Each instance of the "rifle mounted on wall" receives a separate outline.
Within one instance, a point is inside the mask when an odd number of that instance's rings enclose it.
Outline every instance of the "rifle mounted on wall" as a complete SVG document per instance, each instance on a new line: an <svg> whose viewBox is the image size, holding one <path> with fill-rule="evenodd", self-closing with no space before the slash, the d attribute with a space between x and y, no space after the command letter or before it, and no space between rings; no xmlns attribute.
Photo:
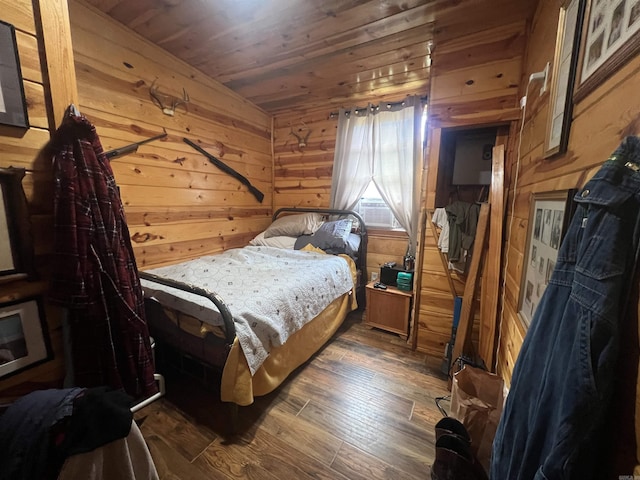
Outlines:
<svg viewBox="0 0 640 480"><path fill-rule="evenodd" d="M215 165L224 172L239 180L243 184L247 186L250 191L261 204L264 198L264 194L251 184L249 180L241 174L217 158L206 151L198 145L187 138L183 138L183 141L189 145L207 158L211 163Z"/></svg>
<svg viewBox="0 0 640 480"><path fill-rule="evenodd" d="M106 157L110 160L114 158L122 156L137 151L139 146L165 137L167 136L166 130L164 133L150 138L121 147L105 152Z"/></svg>

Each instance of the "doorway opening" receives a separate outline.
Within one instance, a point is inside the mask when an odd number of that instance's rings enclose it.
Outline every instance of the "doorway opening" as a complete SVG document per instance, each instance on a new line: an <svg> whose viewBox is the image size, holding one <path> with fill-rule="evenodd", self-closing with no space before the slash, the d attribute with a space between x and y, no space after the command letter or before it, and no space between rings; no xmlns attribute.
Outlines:
<svg viewBox="0 0 640 480"><path fill-rule="evenodd" d="M496 126L474 128L450 128L442 129L439 157L438 173L435 196L435 207L444 207L455 201L462 201L471 203L487 201L492 178L492 150L495 145L507 143L508 127Z"/></svg>

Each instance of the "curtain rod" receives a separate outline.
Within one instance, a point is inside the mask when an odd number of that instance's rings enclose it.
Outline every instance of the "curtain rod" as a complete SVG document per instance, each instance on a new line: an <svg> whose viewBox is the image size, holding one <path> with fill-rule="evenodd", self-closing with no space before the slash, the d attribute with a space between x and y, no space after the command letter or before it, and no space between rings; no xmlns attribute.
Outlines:
<svg viewBox="0 0 640 480"><path fill-rule="evenodd" d="M372 110L380 108L380 105L385 105L389 108L402 105L406 101L404 100L393 102L383 102L377 105L369 105L365 107L354 107L354 111L363 110L367 108L371 108ZM333 118L338 116L340 112L334 111L329 114L329 118ZM419 98L421 102L426 103L427 99L426 95ZM350 113L351 109L346 111L346 113Z"/></svg>

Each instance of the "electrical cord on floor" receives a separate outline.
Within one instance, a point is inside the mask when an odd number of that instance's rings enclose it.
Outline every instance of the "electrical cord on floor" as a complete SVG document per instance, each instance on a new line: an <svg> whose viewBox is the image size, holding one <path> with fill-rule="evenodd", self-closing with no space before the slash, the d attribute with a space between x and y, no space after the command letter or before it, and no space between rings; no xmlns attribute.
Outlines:
<svg viewBox="0 0 640 480"><path fill-rule="evenodd" d="M437 397L434 399L437 407L440 412L444 417L448 417L448 414L444 408L440 405L440 402L445 401L450 401L452 396L448 395L446 396Z"/></svg>

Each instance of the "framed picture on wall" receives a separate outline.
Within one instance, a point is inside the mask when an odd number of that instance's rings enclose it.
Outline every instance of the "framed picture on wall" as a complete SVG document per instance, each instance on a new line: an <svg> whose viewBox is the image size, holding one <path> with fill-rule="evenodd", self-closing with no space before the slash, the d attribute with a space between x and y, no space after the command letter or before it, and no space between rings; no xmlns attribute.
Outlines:
<svg viewBox="0 0 640 480"><path fill-rule="evenodd" d="M575 208L573 200L576 190L563 191L532 194L527 240L520 287L519 306L518 310L523 323L528 326L547 286L555 266L559 248Z"/></svg>
<svg viewBox="0 0 640 480"><path fill-rule="evenodd" d="M579 63L578 87L575 97L576 101L580 100L616 71L640 50L640 0L587 0L586 13L584 18Z"/></svg>
<svg viewBox="0 0 640 480"><path fill-rule="evenodd" d="M13 25L0 21L0 124L24 128L29 127L25 97L18 53L15 32Z"/></svg>
<svg viewBox="0 0 640 480"><path fill-rule="evenodd" d="M566 152L568 142L573 106L573 92L578 61L582 24L586 0L565 0L559 12L556 46L552 71L550 107L545 138L545 157L549 157Z"/></svg>
<svg viewBox="0 0 640 480"><path fill-rule="evenodd" d="M0 305L0 378L17 373L53 358L41 297L34 297Z"/></svg>
<svg viewBox="0 0 640 480"><path fill-rule="evenodd" d="M10 216L11 212L8 205L6 188L0 178L0 275L9 275L17 272L17 263L15 257L14 251L12 247L14 243L13 227Z"/></svg>
<svg viewBox="0 0 640 480"><path fill-rule="evenodd" d="M25 168L0 168L0 283L12 281L20 278L35 279L37 275L35 269L33 241L27 201L22 184L22 180L25 175Z"/></svg>

